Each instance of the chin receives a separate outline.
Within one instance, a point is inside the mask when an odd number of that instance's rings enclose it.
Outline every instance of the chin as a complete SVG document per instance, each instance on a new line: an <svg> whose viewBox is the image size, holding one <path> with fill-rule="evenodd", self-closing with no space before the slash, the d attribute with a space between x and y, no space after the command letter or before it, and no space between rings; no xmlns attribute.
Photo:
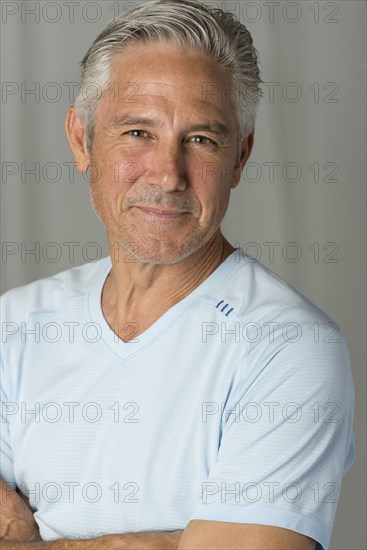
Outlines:
<svg viewBox="0 0 367 550"><path fill-rule="evenodd" d="M165 243L164 240L156 241L149 246L149 242L145 242L135 247L131 246L131 244L124 242L121 238L119 241L122 246L129 254L131 261L135 261L132 258L139 262L158 265L170 265L178 263L197 251L203 246L203 239L200 237L190 241L186 241L181 247L178 247L177 242L173 242Z"/></svg>

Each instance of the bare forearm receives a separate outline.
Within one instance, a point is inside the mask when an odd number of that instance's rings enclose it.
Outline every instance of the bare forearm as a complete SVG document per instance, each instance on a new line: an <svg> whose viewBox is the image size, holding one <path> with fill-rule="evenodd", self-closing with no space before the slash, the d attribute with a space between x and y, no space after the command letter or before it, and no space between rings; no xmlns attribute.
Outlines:
<svg viewBox="0 0 367 550"><path fill-rule="evenodd" d="M49 542L39 541L41 542L13 542L9 541L5 542L0 542L0 548L6 550L43 550L41 549L50 550L78 550L79 548L82 550L92 550L98 548L103 548L103 544L107 544L110 549L115 547L109 545L108 540L103 543L102 536L100 540L96 539L92 539L88 541L67 540L63 539Z"/></svg>
<svg viewBox="0 0 367 550"><path fill-rule="evenodd" d="M106 548L110 550L176 550L183 530L178 531L166 532L142 532L117 535L107 535L92 539L77 540L71 539L60 539L52 541L23 542L1 541L0 548L6 550L69 550L105 550Z"/></svg>
<svg viewBox="0 0 367 550"><path fill-rule="evenodd" d="M17 493L6 484L4 480L0 477L0 499L2 506L0 517L0 549L9 550L29 550L33 549L46 550L124 550L177 550L183 530L169 531L147 531L134 533L107 535L95 538L79 540L71 539L59 539L52 541L43 541L40 536L39 531L27 498Z"/></svg>

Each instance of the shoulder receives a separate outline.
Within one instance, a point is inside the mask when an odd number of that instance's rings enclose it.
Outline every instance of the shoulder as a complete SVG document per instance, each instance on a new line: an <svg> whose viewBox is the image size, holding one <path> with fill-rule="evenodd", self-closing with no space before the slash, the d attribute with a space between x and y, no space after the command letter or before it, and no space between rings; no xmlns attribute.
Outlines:
<svg viewBox="0 0 367 550"><path fill-rule="evenodd" d="M58 273L50 277L42 278L30 283L10 290L6 292L0 297L1 315L2 327L6 324L12 323L16 325L26 322L31 314L56 311L63 307L66 301L70 299L80 297L89 293L98 274L107 269L110 264L110 258L106 257L94 263L85 264Z"/></svg>
<svg viewBox="0 0 367 550"><path fill-rule="evenodd" d="M277 274L263 264L240 251L236 250L233 255L233 269L230 276L224 283L221 289L231 301L231 305L242 323L253 322L272 322L270 321L310 323L319 321L325 323L334 322L330 315Z"/></svg>
<svg viewBox="0 0 367 550"><path fill-rule="evenodd" d="M231 276L225 281L220 289L233 309L228 319L238 323L237 339L247 344L248 351L245 368L246 380L249 384L257 378L261 372L263 376L285 377L289 379L295 379L299 387L303 387L306 382L314 387L316 384L328 386L338 384L340 392L347 387L352 389L352 381L349 351L344 335L338 324L330 315L275 273L257 261L245 256L242 252L237 261L238 267L233 269Z"/></svg>

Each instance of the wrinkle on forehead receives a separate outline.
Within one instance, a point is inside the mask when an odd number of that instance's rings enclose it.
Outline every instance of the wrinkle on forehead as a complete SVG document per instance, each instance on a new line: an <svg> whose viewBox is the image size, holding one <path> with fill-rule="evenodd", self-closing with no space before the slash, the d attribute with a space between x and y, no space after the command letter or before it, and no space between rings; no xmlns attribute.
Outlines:
<svg viewBox="0 0 367 550"><path fill-rule="evenodd" d="M185 91L192 93L199 93L198 97L202 96L202 86L207 83L228 84L229 80L228 70L217 63L211 56L188 47L184 49L178 45L167 42L162 44L153 42L148 44L130 45L119 54L114 55L111 65L112 80L121 84L136 83L145 93L147 85L155 95L159 95L159 88L167 93L181 94Z"/></svg>
<svg viewBox="0 0 367 550"><path fill-rule="evenodd" d="M102 119L114 115L119 109L135 113L147 111L154 113L159 117L162 112L169 116L185 112L185 118L194 121L199 117L224 119L228 125L229 119L233 119L235 112L234 106L231 100L223 100L222 93L204 94L205 87L208 83L213 84L220 90L222 86L228 85L228 75L227 70L220 66L211 58L207 55L198 55L191 50L184 50L178 46L170 44L160 44L152 43L128 48L113 58L111 68L112 77L110 86L100 99L101 104L97 110Z"/></svg>
<svg viewBox="0 0 367 550"><path fill-rule="evenodd" d="M124 73L122 79L118 73L115 73L115 77L104 95L111 96L117 102L124 102L133 106L143 100L147 103L160 99L170 102L198 101L203 105L211 104L216 105L224 103L219 92L221 87L225 85L225 81L220 81L203 77L199 80L189 79L185 79L182 74L178 76L163 74L161 80L156 74L154 80L148 78L140 73L130 77L128 74ZM216 85L216 93L205 93L207 84Z"/></svg>

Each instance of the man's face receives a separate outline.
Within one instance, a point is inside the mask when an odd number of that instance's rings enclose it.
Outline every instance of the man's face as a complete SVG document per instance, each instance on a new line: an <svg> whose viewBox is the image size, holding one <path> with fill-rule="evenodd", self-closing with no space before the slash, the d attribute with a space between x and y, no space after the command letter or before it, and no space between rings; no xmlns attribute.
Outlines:
<svg viewBox="0 0 367 550"><path fill-rule="evenodd" d="M129 246L140 261L159 264L175 263L195 252L216 236L227 208L231 189L237 185L240 177L240 168L235 169L238 152L238 131L236 115L230 98L223 91L229 88L228 75L208 57L202 57L174 45L154 44L134 46L114 58L112 66L112 84L97 106L92 149L89 160L97 168L92 169L91 196L94 209L106 227L110 242Z"/></svg>

